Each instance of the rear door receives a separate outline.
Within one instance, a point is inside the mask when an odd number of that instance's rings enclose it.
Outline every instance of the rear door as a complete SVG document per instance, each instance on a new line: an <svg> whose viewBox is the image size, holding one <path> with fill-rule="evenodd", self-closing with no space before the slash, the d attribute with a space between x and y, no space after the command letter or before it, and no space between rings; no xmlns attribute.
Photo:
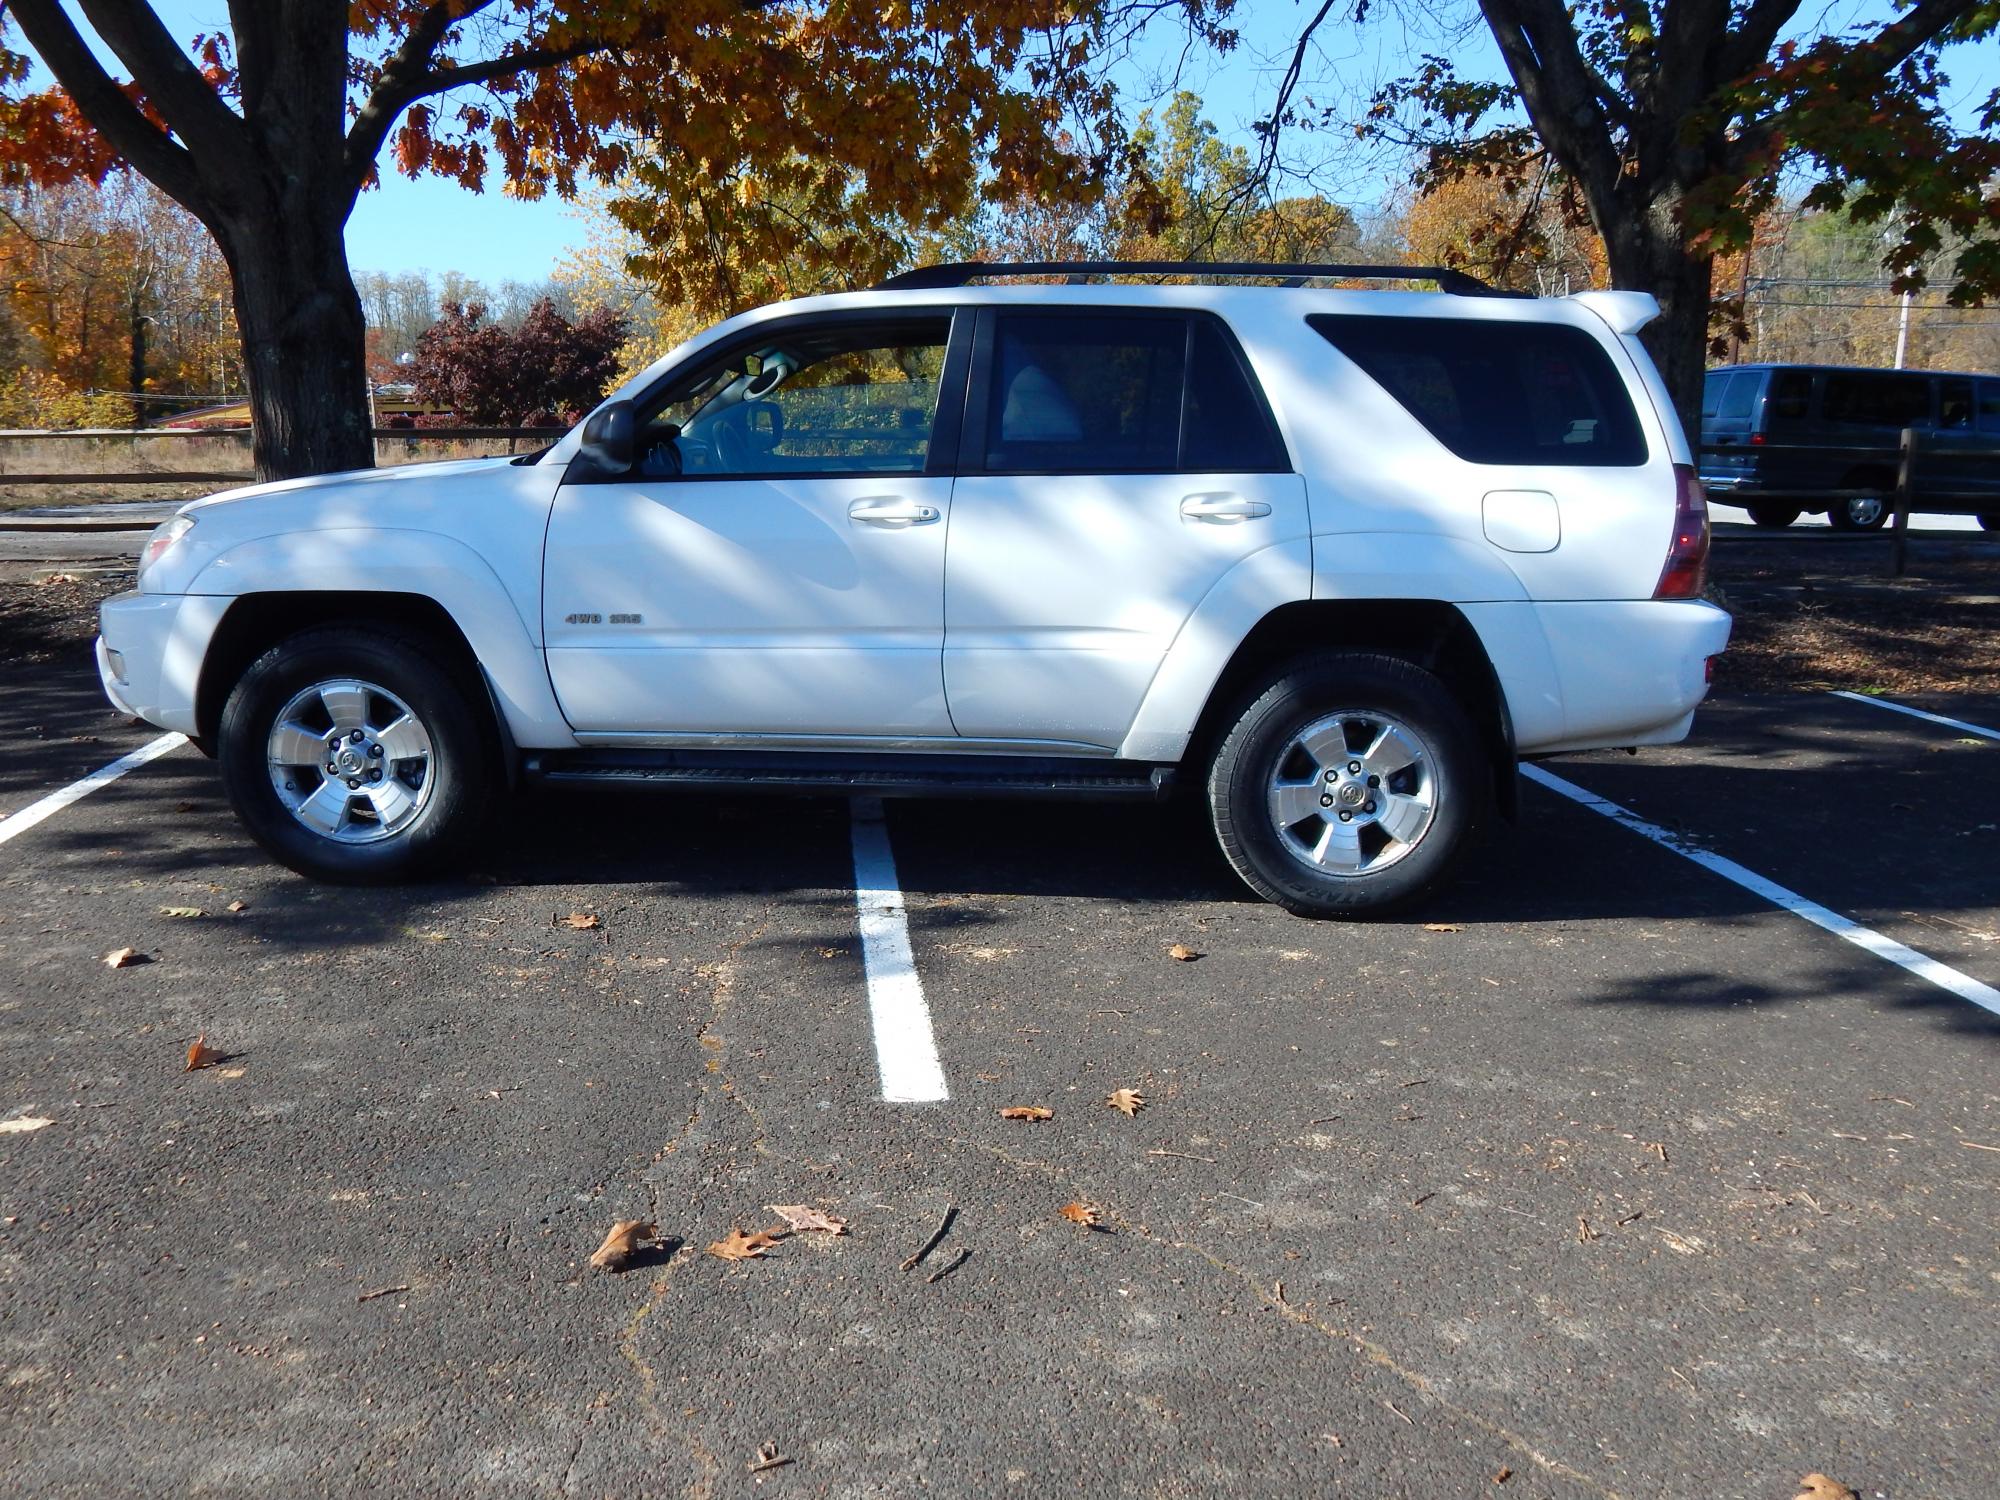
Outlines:
<svg viewBox="0 0 2000 1500"><path fill-rule="evenodd" d="M1213 313L1101 307L982 310L978 323L946 558L944 677L952 721L962 737L1112 749L1122 741L1167 650L1208 592L1232 569L1251 557L1294 574L1293 597L1308 597L1312 568L1305 490L1233 335Z"/></svg>

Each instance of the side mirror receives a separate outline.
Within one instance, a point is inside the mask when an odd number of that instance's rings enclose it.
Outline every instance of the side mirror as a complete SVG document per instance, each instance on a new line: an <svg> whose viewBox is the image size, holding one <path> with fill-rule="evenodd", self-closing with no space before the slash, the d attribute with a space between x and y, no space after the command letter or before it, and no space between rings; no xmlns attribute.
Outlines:
<svg viewBox="0 0 2000 1500"><path fill-rule="evenodd" d="M632 402L620 400L601 407L590 415L583 426L580 453L597 472L609 475L624 475L631 469L634 459L636 420Z"/></svg>

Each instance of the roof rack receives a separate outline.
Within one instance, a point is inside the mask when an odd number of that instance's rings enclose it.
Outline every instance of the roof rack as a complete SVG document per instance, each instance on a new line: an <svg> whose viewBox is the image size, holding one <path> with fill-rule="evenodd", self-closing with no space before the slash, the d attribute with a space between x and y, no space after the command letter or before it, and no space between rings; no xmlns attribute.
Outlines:
<svg viewBox="0 0 2000 1500"><path fill-rule="evenodd" d="M1029 276L1062 276L1075 283L1097 276L1146 274L1234 278L1276 278L1293 287L1314 279L1365 280L1431 280L1448 293L1470 296L1506 296L1521 295L1492 287L1465 272L1450 267L1337 264L1170 261L1077 261L959 262L930 265L891 276L877 286L882 290L928 290L961 287L976 279Z"/></svg>

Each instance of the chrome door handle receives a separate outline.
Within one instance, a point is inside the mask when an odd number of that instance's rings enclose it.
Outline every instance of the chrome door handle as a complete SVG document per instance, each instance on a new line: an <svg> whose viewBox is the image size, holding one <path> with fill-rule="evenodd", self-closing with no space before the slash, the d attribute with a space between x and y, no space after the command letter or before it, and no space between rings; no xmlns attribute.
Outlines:
<svg viewBox="0 0 2000 1500"><path fill-rule="evenodd" d="M1272 508L1270 504L1228 493L1190 494L1181 501L1180 512L1182 516L1200 520L1231 522L1271 515Z"/></svg>
<svg viewBox="0 0 2000 1500"><path fill-rule="evenodd" d="M856 500L849 505L848 514L852 520L868 524L888 526L904 526L935 522L941 513L937 507L910 501L898 496L874 496Z"/></svg>

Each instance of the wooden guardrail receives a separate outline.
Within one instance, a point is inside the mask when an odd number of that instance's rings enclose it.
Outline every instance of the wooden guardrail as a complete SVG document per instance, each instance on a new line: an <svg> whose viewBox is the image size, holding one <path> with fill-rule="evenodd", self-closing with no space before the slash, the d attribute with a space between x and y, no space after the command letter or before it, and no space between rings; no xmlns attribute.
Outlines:
<svg viewBox="0 0 2000 1500"><path fill-rule="evenodd" d="M1700 456L1807 456L1872 460L1895 465L1896 478L1889 500L1891 508L1891 574L1900 578L1906 572L1908 527L1911 512L1928 504L1971 505L1986 513L2000 509L2000 483L1990 490L1963 492L1918 486L1918 464L1927 447L1932 458L1990 462L2000 471L2000 444L1940 446L1930 441L1937 433L1904 427L1895 446L1757 443L1699 444ZM1802 496L1796 490L1728 490L1723 503L1741 503L1730 497L1768 494L1775 498L1847 499L1880 497L1880 486L1861 488L1814 488Z"/></svg>
<svg viewBox="0 0 2000 1500"><path fill-rule="evenodd" d="M84 473L0 470L0 485L145 485L215 483L249 484L257 477L249 471L201 470L132 470ZM371 436L377 443L401 441L411 445L429 441L507 440L512 455L516 441L535 438L546 444L558 440L568 429L553 427L400 427L378 426L371 429ZM60 431L0 430L0 452L8 438L34 442L95 441L137 439L159 439L191 441L248 438L248 429L83 429Z"/></svg>

